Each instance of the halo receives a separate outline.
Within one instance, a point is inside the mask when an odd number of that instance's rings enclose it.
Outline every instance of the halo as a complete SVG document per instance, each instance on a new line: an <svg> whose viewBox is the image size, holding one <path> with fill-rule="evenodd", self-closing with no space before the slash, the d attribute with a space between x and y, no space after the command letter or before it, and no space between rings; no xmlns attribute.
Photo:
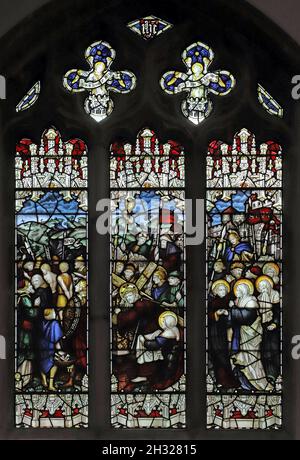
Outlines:
<svg viewBox="0 0 300 460"><path fill-rule="evenodd" d="M164 311L159 317L158 322L160 327L163 328L163 322L166 316L171 316L176 320L176 324L177 326L178 319L177 315L174 312L170 311Z"/></svg>
<svg viewBox="0 0 300 460"><path fill-rule="evenodd" d="M125 283L121 285L119 289L119 293L122 300L123 300L125 295L129 292L133 292L137 294L139 293L138 289L135 284L131 283Z"/></svg>
<svg viewBox="0 0 300 460"><path fill-rule="evenodd" d="M194 75L196 73L200 74L203 74L204 66L201 62L197 62L193 64L192 65L191 67Z"/></svg>
<svg viewBox="0 0 300 460"><path fill-rule="evenodd" d="M233 230L229 230L228 232L228 236L231 235L235 235L236 237L240 237L239 233L235 230L231 229Z"/></svg>
<svg viewBox="0 0 300 460"><path fill-rule="evenodd" d="M271 262L267 262L263 267L263 270L262 270L265 275L265 270L269 267L274 269L277 275L279 275L280 271L280 270L279 266L275 263Z"/></svg>
<svg viewBox="0 0 300 460"><path fill-rule="evenodd" d="M228 292L230 292L230 284L225 280L221 279L216 281L212 284L212 288L211 289L214 294L214 290L220 285L221 285L225 286Z"/></svg>
<svg viewBox="0 0 300 460"><path fill-rule="evenodd" d="M261 281L265 281L269 282L269 283L273 289L274 285L274 283L272 279L268 276L264 275L262 276L260 276L255 282L255 286L258 291L261 292L259 288L259 285Z"/></svg>
<svg viewBox="0 0 300 460"><path fill-rule="evenodd" d="M244 284L248 286L249 288L249 293L251 296L254 292L254 286L252 282L248 279L239 279L235 284L233 290L235 297L236 295L237 287L242 284Z"/></svg>

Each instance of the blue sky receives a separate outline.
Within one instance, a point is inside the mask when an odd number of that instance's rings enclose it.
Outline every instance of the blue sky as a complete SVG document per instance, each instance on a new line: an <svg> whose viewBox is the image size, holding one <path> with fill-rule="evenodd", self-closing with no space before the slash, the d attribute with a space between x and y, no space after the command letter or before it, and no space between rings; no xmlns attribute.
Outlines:
<svg viewBox="0 0 300 460"><path fill-rule="evenodd" d="M25 201L22 209L18 212L16 217L17 225L23 223L35 221L36 222L47 222L51 216L62 221L62 228L67 226L68 219L83 216L87 213L79 209L78 202L74 199L66 202L58 191L53 191L45 193L36 203L30 199Z"/></svg>

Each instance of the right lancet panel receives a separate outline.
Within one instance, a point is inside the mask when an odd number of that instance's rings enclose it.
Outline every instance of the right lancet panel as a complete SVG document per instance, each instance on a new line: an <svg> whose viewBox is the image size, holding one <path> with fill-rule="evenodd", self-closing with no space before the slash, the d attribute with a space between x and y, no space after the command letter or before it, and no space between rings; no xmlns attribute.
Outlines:
<svg viewBox="0 0 300 460"><path fill-rule="evenodd" d="M269 141L258 146L254 135L243 128L234 138L232 146L219 141L213 141L209 146L207 157L207 198L206 202L207 250L207 427L213 429L277 429L281 427L281 398L282 286L281 279L282 269L282 148L276 142Z"/></svg>

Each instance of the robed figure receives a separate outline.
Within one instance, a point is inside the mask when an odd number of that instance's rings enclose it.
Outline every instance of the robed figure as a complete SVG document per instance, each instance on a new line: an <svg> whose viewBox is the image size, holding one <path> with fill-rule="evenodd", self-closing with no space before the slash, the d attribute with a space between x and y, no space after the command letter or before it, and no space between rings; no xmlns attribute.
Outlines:
<svg viewBox="0 0 300 460"><path fill-rule="evenodd" d="M230 284L225 280L216 280L212 286L212 294L209 299L208 306L208 321L209 349L209 355L214 371L217 386L227 389L239 387L239 383L233 373L230 359L228 337L228 320L230 296Z"/></svg>
<svg viewBox="0 0 300 460"><path fill-rule="evenodd" d="M267 380L261 358L261 354L263 335L263 331L261 318L259 314L259 306L256 297L253 295L254 291L254 287L251 281L247 279L239 279L234 286L234 293L236 297L235 302L231 302L232 307L229 312L228 321L228 325L232 327L233 331L232 346L232 355L231 359L234 366L236 375L237 375L244 390L252 390L271 391L273 388Z"/></svg>

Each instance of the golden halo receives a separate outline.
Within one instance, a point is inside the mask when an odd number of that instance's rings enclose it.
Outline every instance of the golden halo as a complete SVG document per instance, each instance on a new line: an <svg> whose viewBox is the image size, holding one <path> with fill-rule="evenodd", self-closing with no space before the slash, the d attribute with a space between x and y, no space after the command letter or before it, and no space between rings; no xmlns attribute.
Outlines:
<svg viewBox="0 0 300 460"><path fill-rule="evenodd" d="M137 288L135 284L131 283L124 283L119 289L119 293L122 300L123 300L126 294L130 292L135 292L133 293L139 294L138 288Z"/></svg>
<svg viewBox="0 0 300 460"><path fill-rule="evenodd" d="M248 279L239 279L235 284L233 289L234 293L235 297L236 296L237 288L239 285L244 284L248 286L249 288L249 293L251 296L254 292L254 286L252 282Z"/></svg>
<svg viewBox="0 0 300 460"><path fill-rule="evenodd" d="M221 279L216 281L212 284L212 288L211 289L214 294L215 289L220 285L222 285L226 287L228 294L230 291L230 284L225 280Z"/></svg>
<svg viewBox="0 0 300 460"><path fill-rule="evenodd" d="M240 237L238 232L235 230L229 230L228 232L228 236L233 235L237 237Z"/></svg>
<svg viewBox="0 0 300 460"><path fill-rule="evenodd" d="M174 312L170 311L164 311L159 317L158 322L160 327L163 328L163 322L166 316L171 316L176 319L176 324L177 326L178 319L177 315Z"/></svg>
<svg viewBox="0 0 300 460"><path fill-rule="evenodd" d="M264 275L267 268L273 268L278 276L280 272L280 270L279 266L275 263L271 262L267 262L263 267L263 271Z"/></svg>
<svg viewBox="0 0 300 460"><path fill-rule="evenodd" d="M192 70L193 74L200 73L198 74L202 74L204 68L202 64L199 62L197 62L192 65Z"/></svg>
<svg viewBox="0 0 300 460"><path fill-rule="evenodd" d="M273 289L274 285L274 283L272 279L268 276L264 275L262 276L260 276L255 282L256 289L260 292L261 292L259 288L259 285L261 281L265 281L269 282L269 283Z"/></svg>

